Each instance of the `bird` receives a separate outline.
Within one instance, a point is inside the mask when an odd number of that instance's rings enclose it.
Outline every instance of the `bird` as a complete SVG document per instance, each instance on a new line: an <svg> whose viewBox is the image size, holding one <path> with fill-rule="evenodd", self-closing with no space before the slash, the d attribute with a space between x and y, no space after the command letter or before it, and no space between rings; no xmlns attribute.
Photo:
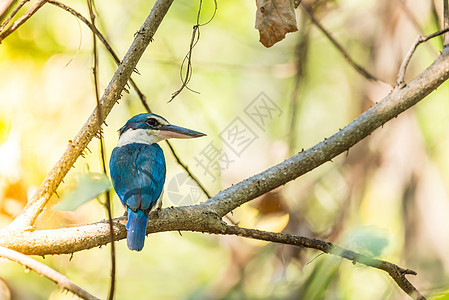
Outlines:
<svg viewBox="0 0 449 300"><path fill-rule="evenodd" d="M141 251L144 245L149 212L159 203L158 209L161 209L161 198L166 175L166 164L163 151L157 143L170 138L179 138L184 139L205 136L204 133L173 125L161 116L153 113L143 113L134 116L128 120L124 126L119 129L119 137L117 145L112 151L109 164L110 174L115 191L126 209L125 214L128 218L126 226L127 232L127 245L130 250Z"/></svg>

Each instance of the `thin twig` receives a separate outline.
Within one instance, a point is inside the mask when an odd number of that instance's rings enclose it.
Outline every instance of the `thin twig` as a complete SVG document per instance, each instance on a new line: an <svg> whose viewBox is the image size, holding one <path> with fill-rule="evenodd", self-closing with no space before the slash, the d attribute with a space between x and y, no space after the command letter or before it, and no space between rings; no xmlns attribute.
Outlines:
<svg viewBox="0 0 449 300"><path fill-rule="evenodd" d="M438 59L404 88L395 88L390 94L331 137L269 169L233 185L215 195L205 202L197 205L163 209L158 215L151 213L148 225L147 233L182 230L189 231L203 231L207 229L212 233L208 220L213 217L218 219L243 204L257 197L305 174L330 160L348 149L369 135L376 129L417 103L423 99L449 78L449 49L445 49ZM0 245L28 254L40 255L53 254L71 253L104 245L110 242L109 226L106 221L88 225L50 230L19 231L12 235L13 228L6 228L0 229ZM116 241L126 238L126 218L122 217L114 219L114 233ZM226 229L217 227L214 233L219 233Z"/></svg>
<svg viewBox="0 0 449 300"><path fill-rule="evenodd" d="M376 129L417 103L434 90L449 78L449 49L444 49L436 61L406 86L402 88L394 88L388 95L335 134L312 147L299 153L283 162L278 164L267 170L255 175L220 192L204 203L221 216L233 210L239 206L300 176L331 160L338 155L345 152L358 142L369 135Z"/></svg>
<svg viewBox="0 0 449 300"><path fill-rule="evenodd" d="M121 62L120 59L109 43L101 32L79 12L61 2L53 0L48 0L48 3L60 8L68 12L77 18L89 27L89 28L97 37L102 43L111 55L118 66ZM130 78L129 82L134 89L138 95L139 99L145 99L145 97L136 84L134 80Z"/></svg>
<svg viewBox="0 0 449 300"><path fill-rule="evenodd" d="M96 108L92 113L79 133L72 139L63 155L46 177L34 195L27 204L21 213L8 227L20 230L32 226L63 179L94 136L96 135L99 129L98 124L103 122L113 107L121 97L122 92L142 55L148 45L149 44L171 5L174 0L157 0L152 9L149 15L136 35L134 40L127 53L112 78L102 97L100 102L102 113L100 123L97 119L98 115Z"/></svg>
<svg viewBox="0 0 449 300"><path fill-rule="evenodd" d="M269 232L232 226L227 225L225 234L229 234L249 238L291 245L319 250L325 253L336 255L351 261L382 270L388 273L401 289L414 299L421 300L425 299L419 292L410 282L405 275L417 275L416 272L408 269L404 269L392 263L385 261L372 258L338 246L326 241L289 234Z"/></svg>
<svg viewBox="0 0 449 300"><path fill-rule="evenodd" d="M420 44L438 36L445 33L449 32L449 27L442 30L436 32L432 34L425 36L417 36L417 37L404 58L401 64L398 74L396 84L399 87L404 87L405 85L405 81L404 79L406 71L412 56L414 53L419 44Z"/></svg>
<svg viewBox="0 0 449 300"><path fill-rule="evenodd" d="M207 197L208 199L212 196L211 195L198 179L195 175L191 173L187 165L182 162L176 152L171 143L167 140L166 139L166 143L170 149L174 156L178 164L182 166L182 167L189 175L200 188Z"/></svg>
<svg viewBox="0 0 449 300"><path fill-rule="evenodd" d="M332 35L318 20L315 16L312 9L309 5L302 2L301 5L306 12L309 16L311 20L321 31L343 56L350 65L359 73L366 78L370 80L378 81L379 82L383 82L370 73L364 68L353 60L349 54L344 48Z"/></svg>
<svg viewBox="0 0 449 300"><path fill-rule="evenodd" d="M39 0L35 5L26 12L23 16L18 19L9 27L5 30L0 33L0 43L8 36L23 24L47 2L47 0Z"/></svg>
<svg viewBox="0 0 449 300"><path fill-rule="evenodd" d="M34 270L37 273L51 280L57 284L60 289L69 291L83 299L90 300L99 300L99 299L74 283L69 279L65 276L55 270L40 262L28 256L16 251L0 246L0 257L2 257L18 263L25 267L25 268Z"/></svg>
<svg viewBox="0 0 449 300"><path fill-rule="evenodd" d="M4 0L0 1L0 20L2 20L7 12L9 11L14 4L15 0Z"/></svg>
<svg viewBox="0 0 449 300"><path fill-rule="evenodd" d="M398 0L399 3L403 10L405 14L413 25L416 28L420 35L424 35L425 31L424 30L410 9L406 2L406 0ZM435 49L431 44L426 44L430 52L436 57L438 56L438 52Z"/></svg>
<svg viewBox="0 0 449 300"><path fill-rule="evenodd" d="M107 175L106 164L106 158L104 141L102 133L101 113L100 96L99 87L98 70L99 58L98 60L97 41L96 34L92 30L93 46L93 56L94 60L93 65L93 72L94 82L95 96L98 116L97 116L99 131L100 151L102 167L102 170L105 175ZM112 216L111 205L111 191L105 191L105 198L106 200L104 205L106 209L107 213L110 230L110 235L111 247L110 249L111 253L110 288L108 294L108 299L113 300L115 288L116 266L115 249L114 236ZM93 9L93 5L92 0L87 0L88 7L92 26L95 28L95 19L96 17Z"/></svg>
<svg viewBox="0 0 449 300"><path fill-rule="evenodd" d="M48 3L56 6L67 11L87 25L97 36L98 38L103 44L114 59L118 66L121 62L116 53L107 41L101 32L94 26L83 16L78 12L72 8L60 2L53 0L48 0ZM167 140L167 144L171 152L178 164L185 170L189 177L196 182L204 194L210 199L210 194L204 186L199 180L189 169L186 164L184 164L172 145ZM147 112L151 113L152 111L146 101L146 97L140 90L134 80L130 77L130 83L132 87L136 92L140 100Z"/></svg>
<svg viewBox="0 0 449 300"><path fill-rule="evenodd" d="M200 24L200 20L202 5L202 0L199 1L199 6L197 14L196 23L193 27L193 29L188 53L187 53L182 62L180 70L180 76L182 81L182 85L178 90L173 93L171 99L167 102L170 102L177 96L181 93L184 88L186 88L193 92L198 93L198 92L193 90L188 87L188 82L189 84L192 74L192 61L191 61L193 49L199 41L200 35L200 27L208 24L212 21L215 16L217 9L217 0L214 0L215 7L213 14L209 20L204 23ZM183 67L187 61L187 68L184 76L183 74Z"/></svg>
<svg viewBox="0 0 449 300"><path fill-rule="evenodd" d="M310 30L311 27L309 22L306 20L308 19L302 16L306 13L302 12L299 36L298 41L295 47L296 72L293 93L292 91L291 98L291 102L290 109L288 139L290 152L293 152L296 146L297 132L296 128L297 126L298 115L301 109L301 105L300 92L302 87L309 48Z"/></svg>
<svg viewBox="0 0 449 300"><path fill-rule="evenodd" d="M31 0L22 0L14 10L8 17L0 26L0 32L3 31L3 30L8 23L9 25L9 23L23 6L28 2Z"/></svg>

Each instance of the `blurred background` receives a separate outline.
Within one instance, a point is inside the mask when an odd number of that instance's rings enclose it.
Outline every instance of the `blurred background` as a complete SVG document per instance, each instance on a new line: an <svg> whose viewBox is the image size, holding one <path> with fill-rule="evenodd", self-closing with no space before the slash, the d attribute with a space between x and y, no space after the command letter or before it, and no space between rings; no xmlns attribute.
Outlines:
<svg viewBox="0 0 449 300"><path fill-rule="evenodd" d="M212 194L278 163L335 133L388 93L394 84L401 61L418 34L429 34L441 28L443 1L401 0L354 1L350 0L307 2L315 5L315 15L356 61L377 77L379 82L369 81L354 70L321 32L315 27L301 7L297 9L298 31L269 49L262 46L254 26L256 7L254 1L234 2L219 1L217 14L210 24L200 28L201 36L192 56L193 74L189 87L199 93L186 90L168 104L170 97L181 85L180 66L189 46L199 2L176 0L138 65L139 74L133 75L153 111L167 118L171 123L207 133L206 139L172 141L177 153ZM449 299L449 203L447 194L449 186L449 85L445 83L415 107L386 124L346 153L300 178L236 209L231 217L245 227L316 237L417 271L419 275L408 278L428 299ZM386 273L315 251L228 236L168 232L148 235L143 252L130 252L124 240L117 243L117 299L409 299ZM92 36L86 26L62 9L46 4L24 25L0 44L0 226L7 226L23 207L92 112L95 106L92 72ZM112 1L96 0L97 24L119 56L123 56L153 5L153 1ZM107 246L69 255L38 258L97 296L105 298L108 290L110 262ZM74 299L50 281L13 263L1 260L0 275L15 299ZM190 205L208 200L176 163L165 143L161 143L168 163L164 206ZM72 212L61 212L52 208L61 200L55 196L38 223L38 228L55 228L85 224L104 219L106 215L100 201L90 201ZM133 115L145 111L138 97L131 89L115 107L107 119L104 134L108 158L118 139L117 130ZM77 188L80 177L89 172L101 172L98 139L93 139L84 158L80 157L58 190L59 197L64 198ZM442 38L436 38L419 47L412 60L405 79L410 80L432 63L442 49ZM101 91L106 87L116 68L114 61L100 44L100 75ZM213 13L214 2L203 1L201 20L207 21ZM73 0L69 5L88 18L86 1ZM124 214L120 202L114 193L113 215ZM240 140L231 139L229 133L244 130L245 134ZM18 15L36 3L31 0Z"/></svg>

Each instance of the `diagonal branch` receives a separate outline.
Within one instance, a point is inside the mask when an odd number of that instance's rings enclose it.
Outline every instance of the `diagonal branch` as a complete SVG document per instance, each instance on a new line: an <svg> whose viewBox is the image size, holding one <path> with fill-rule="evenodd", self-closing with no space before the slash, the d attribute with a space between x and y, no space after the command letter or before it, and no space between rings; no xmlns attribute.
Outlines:
<svg viewBox="0 0 449 300"><path fill-rule="evenodd" d="M414 271L402 268L390 262L375 259L341 247L325 241L290 234L269 232L228 225L221 221L220 217L207 209L202 205L195 206L163 209L158 215L154 212L150 214L150 221L147 229L147 233L167 231L190 231L215 234L237 235L238 236L285 244L319 250L331 254L387 272L402 289L414 299L424 299L414 286L407 280L406 275L417 275ZM47 230L26 231L13 236L0 232L0 244L19 250L25 253L38 255L71 253L103 245L109 243L109 226L107 221L71 228L66 228ZM116 239L126 239L126 217L114 218L114 235Z"/></svg>
<svg viewBox="0 0 449 300"><path fill-rule="evenodd" d="M101 32L90 22L82 15L78 12L70 7L60 2L53 0L48 0L48 3L65 10L80 20L87 25L90 29L98 38L103 44L111 55L118 66L120 64L120 60L118 56L111 46L107 41ZM200 188L207 197L208 198L212 197L208 191L198 178L190 171L188 167L181 159L170 142L171 141L166 140L166 143L177 162ZM146 101L146 96L142 93L133 79L131 77L129 81L131 86L137 94L147 112L151 113L152 112L149 106Z"/></svg>
<svg viewBox="0 0 449 300"><path fill-rule="evenodd" d="M14 17L18 12L29 0L22 0L17 6L5 20L4 22L0 24L0 32L3 31L3 30L6 26ZM10 5L12 5L14 1L12 0L8 0L8 2L4 1L1 5L7 5L9 6L5 8L5 11L1 11L1 8L0 11L0 19L2 19L3 14L8 10Z"/></svg>
<svg viewBox="0 0 449 300"><path fill-rule="evenodd" d="M18 263L29 269L33 270L42 276L46 277L56 283L61 290L66 290L71 292L79 297L83 299L90 300L97 300L99 299L77 285L65 276L44 264L28 256L16 251L0 246L0 257L6 258L10 260Z"/></svg>
<svg viewBox="0 0 449 300"><path fill-rule="evenodd" d="M344 48L332 35L319 21L315 16L311 7L302 1L301 5L304 10L309 16L311 20L328 39L336 48L343 56L348 63L359 73L366 78L370 80L381 82L383 82L370 73L364 68L359 64L355 62L349 54Z"/></svg>
<svg viewBox="0 0 449 300"><path fill-rule="evenodd" d="M403 87L405 84L405 79L404 79L407 68L410 62L412 56L420 44L425 42L442 34L445 34L449 32L449 27L442 30L436 32L432 34L425 36L417 36L417 37L412 45L408 51L401 64L398 74L396 84L399 87Z"/></svg>
<svg viewBox="0 0 449 300"><path fill-rule="evenodd" d="M409 269L405 269L386 261L380 260L345 249L341 247L325 241L283 233L279 233L269 232L252 229L243 228L235 226L227 226L225 233L238 236L255 239L309 248L319 250L325 253L336 255L349 260L354 263L358 263L385 271L389 274L392 278L400 287L403 290L414 299L425 299L406 277L406 275L417 275L417 273Z"/></svg>
<svg viewBox="0 0 449 300"><path fill-rule="evenodd" d="M337 156L370 134L377 128L417 103L449 78L449 49L444 49L442 53L433 64L403 88L396 87L391 93L352 122L329 138L277 165L267 170L238 183L217 194L202 204L186 207L163 209L157 218L152 214L149 221L147 233L174 230L187 230L200 231L203 227L201 221L211 214L220 218L245 203L302 175ZM70 253L106 244L110 241L108 228L104 228L101 222L90 225L86 225L91 235L79 237L78 230L86 227L77 227L66 229L60 229L64 234L56 237L50 242L44 236L40 239L32 240L32 233L27 231L22 232L12 235L9 228L0 230L0 244L27 254L64 253ZM116 240L126 237L126 230L116 218L114 225L114 235ZM47 231L37 231L33 234L44 234ZM217 232L225 230L221 228ZM29 240L23 238L29 236Z"/></svg>
<svg viewBox="0 0 449 300"><path fill-rule="evenodd" d="M40 0L22 16L18 19L10 26L5 30L0 32L0 43L8 36L24 23L42 7L47 1L48 0ZM17 13L16 11L13 13Z"/></svg>
<svg viewBox="0 0 449 300"><path fill-rule="evenodd" d="M204 204L221 216L233 210L239 206L308 172L346 151L351 147L372 133L373 131L420 101L449 78L449 49L444 49L442 53L431 66L404 87L396 87L383 99L365 112L345 127L330 137L310 148L265 171L253 176L222 191L208 200Z"/></svg>
<svg viewBox="0 0 449 300"><path fill-rule="evenodd" d="M65 176L92 139L97 133L99 129L98 124L103 123L106 117L120 98L121 94L137 64L146 48L151 41L156 31L169 8L173 0L158 0L155 4L149 15L138 32L132 44L112 78L101 99L101 120L97 120L97 110L95 109L81 130L68 146L64 154L50 172L22 212L9 226L18 229L26 228L33 225L35 221Z"/></svg>
<svg viewBox="0 0 449 300"><path fill-rule="evenodd" d="M429 67L416 78L403 88L397 87L381 101L375 105L333 136L326 140L259 174L245 180L221 192L202 204L192 206L163 209L159 214L151 213L146 233L181 230L213 233L218 234L235 233L221 220L222 216L244 203L260 195L302 175L345 151L368 135L374 130L421 100L449 78L449 49L444 49L439 58ZM41 255L71 253L104 245L110 242L110 231L108 222L99 222L93 224L75 227L49 230L23 231L12 234L10 228L0 229L0 245L28 254ZM126 238L125 217L114 219L114 235L116 241ZM414 272L406 270L394 268L387 263L382 268L392 276L403 276ZM412 289L407 283L398 283L408 294ZM351 260L360 259L360 256L352 256L344 257ZM422 299L419 294L414 294L415 299Z"/></svg>

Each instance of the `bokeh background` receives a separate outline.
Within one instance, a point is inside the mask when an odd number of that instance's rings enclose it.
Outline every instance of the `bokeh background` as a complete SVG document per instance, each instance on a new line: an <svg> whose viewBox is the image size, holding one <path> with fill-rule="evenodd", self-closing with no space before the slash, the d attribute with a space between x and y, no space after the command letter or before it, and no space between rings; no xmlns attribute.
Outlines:
<svg viewBox="0 0 449 300"><path fill-rule="evenodd" d="M198 8L198 1L176 0L138 65L139 75L132 76L147 97L150 107L173 123L207 133L203 139L172 141L177 153L212 194L257 173L330 136L386 95L394 83L401 60L418 34L429 34L441 28L442 1L412 0L319 1L314 13L355 60L382 81L370 81L354 71L299 7L297 14L299 30L268 50L262 46L254 26L255 1L232 2L219 0L216 16L207 26L201 27L201 37L193 52L193 76L188 86L199 93L186 90L168 104L171 94L180 87L180 65L187 52ZM449 177L449 85L445 83L415 107L388 123L344 154L292 182L238 208L231 217L243 226L321 238L417 271L418 275L409 277L419 290L431 299L449 299L449 203L448 199ZM408 298L384 272L314 251L227 236L169 232L149 235L142 253L130 252L123 240L117 243L117 299L404 299ZM0 47L0 226L8 225L29 199L95 107L92 73L92 39L90 31L72 15L47 3L22 27L3 41ZM112 1L96 0L97 24L121 58L152 7L153 1ZM107 295L110 264L107 246L69 255L38 258L102 299ZM74 299L51 282L11 262L0 261L0 277L10 289L14 299ZM183 174L166 145L162 143L168 166L164 206L187 205L204 201L206 197ZM55 228L85 224L103 219L107 216L100 201L90 201L71 213L52 209L60 200L55 196L38 223L38 228ZM131 89L109 115L104 133L108 158L118 138L117 130L133 115L145 111L136 95ZM80 176L89 172L101 172L98 139L93 139L84 158L79 158L57 193L63 198L76 188ZM406 78L412 79L434 60L442 49L442 39L437 38L419 47L412 60ZM254 137L241 152L228 146L223 136L236 121L245 124ZM267 100L276 110L261 127L245 112L261 99ZM110 55L100 46L100 73L101 91L106 87L116 67ZM203 1L201 20L207 21L213 13L214 2ZM88 18L86 1L74 0L67 3ZM119 216L124 212L115 194L113 216ZM214 160L207 160L207 154L215 153Z"/></svg>

